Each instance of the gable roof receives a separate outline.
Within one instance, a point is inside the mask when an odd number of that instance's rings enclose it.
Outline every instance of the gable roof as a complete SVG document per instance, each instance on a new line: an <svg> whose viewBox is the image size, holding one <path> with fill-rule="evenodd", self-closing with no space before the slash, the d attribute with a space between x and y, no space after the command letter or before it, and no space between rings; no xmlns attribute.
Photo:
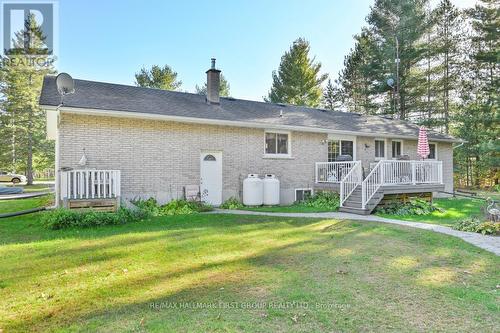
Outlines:
<svg viewBox="0 0 500 333"><path fill-rule="evenodd" d="M326 132L352 132L357 135L376 136L411 137L418 138L418 126L405 121L389 119L379 116L362 115L355 113L341 112L291 105L261 102L221 97L220 105L208 104L204 95L99 82L75 79L75 93L64 96L63 109L87 109L95 112L120 111L125 117L127 112L134 116L149 115L166 116L190 119L194 122L219 121L225 124L233 123L245 123L265 126L306 128L310 131ZM57 107L62 100L56 89L55 76L45 76L39 103L43 107ZM460 140L436 132L428 131L429 140L459 142Z"/></svg>

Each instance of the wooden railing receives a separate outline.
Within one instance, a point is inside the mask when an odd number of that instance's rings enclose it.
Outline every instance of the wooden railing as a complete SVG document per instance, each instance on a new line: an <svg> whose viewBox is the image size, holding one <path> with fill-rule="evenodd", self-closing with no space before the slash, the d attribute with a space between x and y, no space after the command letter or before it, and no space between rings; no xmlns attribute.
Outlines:
<svg viewBox="0 0 500 333"><path fill-rule="evenodd" d="M400 161L384 160L378 162L367 177L362 181L362 208L365 209L366 205L381 186L394 185L438 184L443 184L443 174L442 161L418 161L414 160L408 161Z"/></svg>
<svg viewBox="0 0 500 333"><path fill-rule="evenodd" d="M357 161L347 174L343 178L340 183L340 206L342 207L344 202L361 183L362 181L362 173L361 162Z"/></svg>
<svg viewBox="0 0 500 333"><path fill-rule="evenodd" d="M317 162L315 166L315 179L316 183L340 183L341 181L351 170L359 161L348 161L346 162Z"/></svg>
<svg viewBox="0 0 500 333"><path fill-rule="evenodd" d="M115 198L120 197L120 170L73 170L69 171L61 171L60 190L60 196L61 200L70 199L98 199Z"/></svg>

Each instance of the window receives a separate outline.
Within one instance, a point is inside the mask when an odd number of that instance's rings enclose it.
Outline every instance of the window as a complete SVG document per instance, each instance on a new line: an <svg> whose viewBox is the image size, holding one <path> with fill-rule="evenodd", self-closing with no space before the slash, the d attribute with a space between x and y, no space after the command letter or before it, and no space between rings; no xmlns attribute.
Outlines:
<svg viewBox="0 0 500 333"><path fill-rule="evenodd" d="M375 140L375 158L377 159L381 159L385 157L385 140Z"/></svg>
<svg viewBox="0 0 500 333"><path fill-rule="evenodd" d="M276 155L289 155L289 133L283 133L265 132L265 154Z"/></svg>
<svg viewBox="0 0 500 333"><path fill-rule="evenodd" d="M349 155L354 158L354 145L353 141L347 140L329 140L328 143L328 162L332 162L336 161L337 157L340 155Z"/></svg>
<svg viewBox="0 0 500 333"><path fill-rule="evenodd" d="M435 143L429 143L429 154L428 159L437 159L437 148Z"/></svg>
<svg viewBox="0 0 500 333"><path fill-rule="evenodd" d="M295 189L295 201L298 202L304 201L311 197L312 195L312 189L308 188L304 188L302 189Z"/></svg>
<svg viewBox="0 0 500 333"><path fill-rule="evenodd" d="M206 155L204 159L204 161L216 161L216 158L212 155L208 154L210 155Z"/></svg>
<svg viewBox="0 0 500 333"><path fill-rule="evenodd" d="M402 153L402 143L401 141L397 141L393 140L392 143L392 158L396 158L400 156Z"/></svg>

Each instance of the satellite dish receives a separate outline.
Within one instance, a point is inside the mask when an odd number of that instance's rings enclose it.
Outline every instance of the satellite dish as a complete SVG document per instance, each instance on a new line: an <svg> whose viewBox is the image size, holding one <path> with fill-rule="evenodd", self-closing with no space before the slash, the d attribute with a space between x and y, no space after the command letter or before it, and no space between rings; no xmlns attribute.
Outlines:
<svg viewBox="0 0 500 333"><path fill-rule="evenodd" d="M394 87L394 83L395 83L394 79L390 78L387 80L387 85L391 87Z"/></svg>
<svg viewBox="0 0 500 333"><path fill-rule="evenodd" d="M56 79L56 83L57 89L60 95L63 96L67 94L69 94L74 93L75 89L74 88L74 81L72 77L69 74L65 73L61 73L57 75Z"/></svg>

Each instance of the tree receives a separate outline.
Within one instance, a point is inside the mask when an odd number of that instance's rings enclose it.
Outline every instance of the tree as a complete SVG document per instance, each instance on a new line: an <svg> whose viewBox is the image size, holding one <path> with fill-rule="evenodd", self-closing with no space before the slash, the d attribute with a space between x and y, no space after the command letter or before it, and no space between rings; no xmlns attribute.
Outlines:
<svg viewBox="0 0 500 333"><path fill-rule="evenodd" d="M280 103L285 103L315 107L320 104L322 95L322 84L327 78L326 74L319 74L321 67L320 63L309 57L310 47L309 42L302 38L300 38L294 41L290 49L281 57L281 61L278 70L272 72L273 81L271 89L268 95L265 99L267 102Z"/></svg>
<svg viewBox="0 0 500 333"><path fill-rule="evenodd" d="M323 97L322 104L325 109L332 110L337 110L341 108L342 106L342 93L339 88L337 83L334 85L331 81L330 79L329 79L323 93Z"/></svg>
<svg viewBox="0 0 500 333"><path fill-rule="evenodd" d="M438 72L439 78L435 84L442 97L442 105L443 115L442 119L444 127L444 132L448 135L450 128L450 112L452 99L451 95L457 87L457 83L459 79L460 64L459 59L460 55L459 50L460 36L462 32L460 28L462 24L459 10L452 4L450 0L441 0L434 13L434 19L436 30L435 38L434 42L436 59L440 63L436 67Z"/></svg>
<svg viewBox="0 0 500 333"><path fill-rule="evenodd" d="M161 89L166 90L175 90L179 89L183 82L177 79L178 74L168 65L164 65L163 68L157 65L153 65L150 69L143 68L137 73L135 75L136 82L134 83L138 86Z"/></svg>
<svg viewBox="0 0 500 333"><path fill-rule="evenodd" d="M220 76L220 81L219 92L220 96L227 97L231 96L230 95L230 86L228 82L223 75L222 73ZM206 95L207 91L207 83L205 82L201 87L197 85L195 87L196 93L204 95Z"/></svg>
<svg viewBox="0 0 500 333"><path fill-rule="evenodd" d="M499 45L497 34L499 23L499 12L498 1L490 0L482 0L472 9L467 11L467 16L471 20L472 30L468 47L468 60L461 69L462 77L461 97L462 103L457 118L457 127L454 133L468 141L457 152L457 163L461 169L461 173L465 175L467 185L477 186L498 184L499 180L500 150L500 133L498 109L499 73L498 63ZM487 180L492 182L487 184Z"/></svg>
<svg viewBox="0 0 500 333"><path fill-rule="evenodd" d="M54 157L50 152L53 148L53 143L45 140L45 115L38 105L38 100L42 85L43 77L47 74L54 73L51 60L44 45L45 37L42 30L36 21L34 15L29 15L25 21L23 30L15 33L14 47L5 57L0 72L0 90L2 110L0 114L0 136L5 145L10 144L10 149L0 155L0 167L14 171L24 168L28 184L33 184L33 155L38 156L46 161L45 165L53 165Z"/></svg>

